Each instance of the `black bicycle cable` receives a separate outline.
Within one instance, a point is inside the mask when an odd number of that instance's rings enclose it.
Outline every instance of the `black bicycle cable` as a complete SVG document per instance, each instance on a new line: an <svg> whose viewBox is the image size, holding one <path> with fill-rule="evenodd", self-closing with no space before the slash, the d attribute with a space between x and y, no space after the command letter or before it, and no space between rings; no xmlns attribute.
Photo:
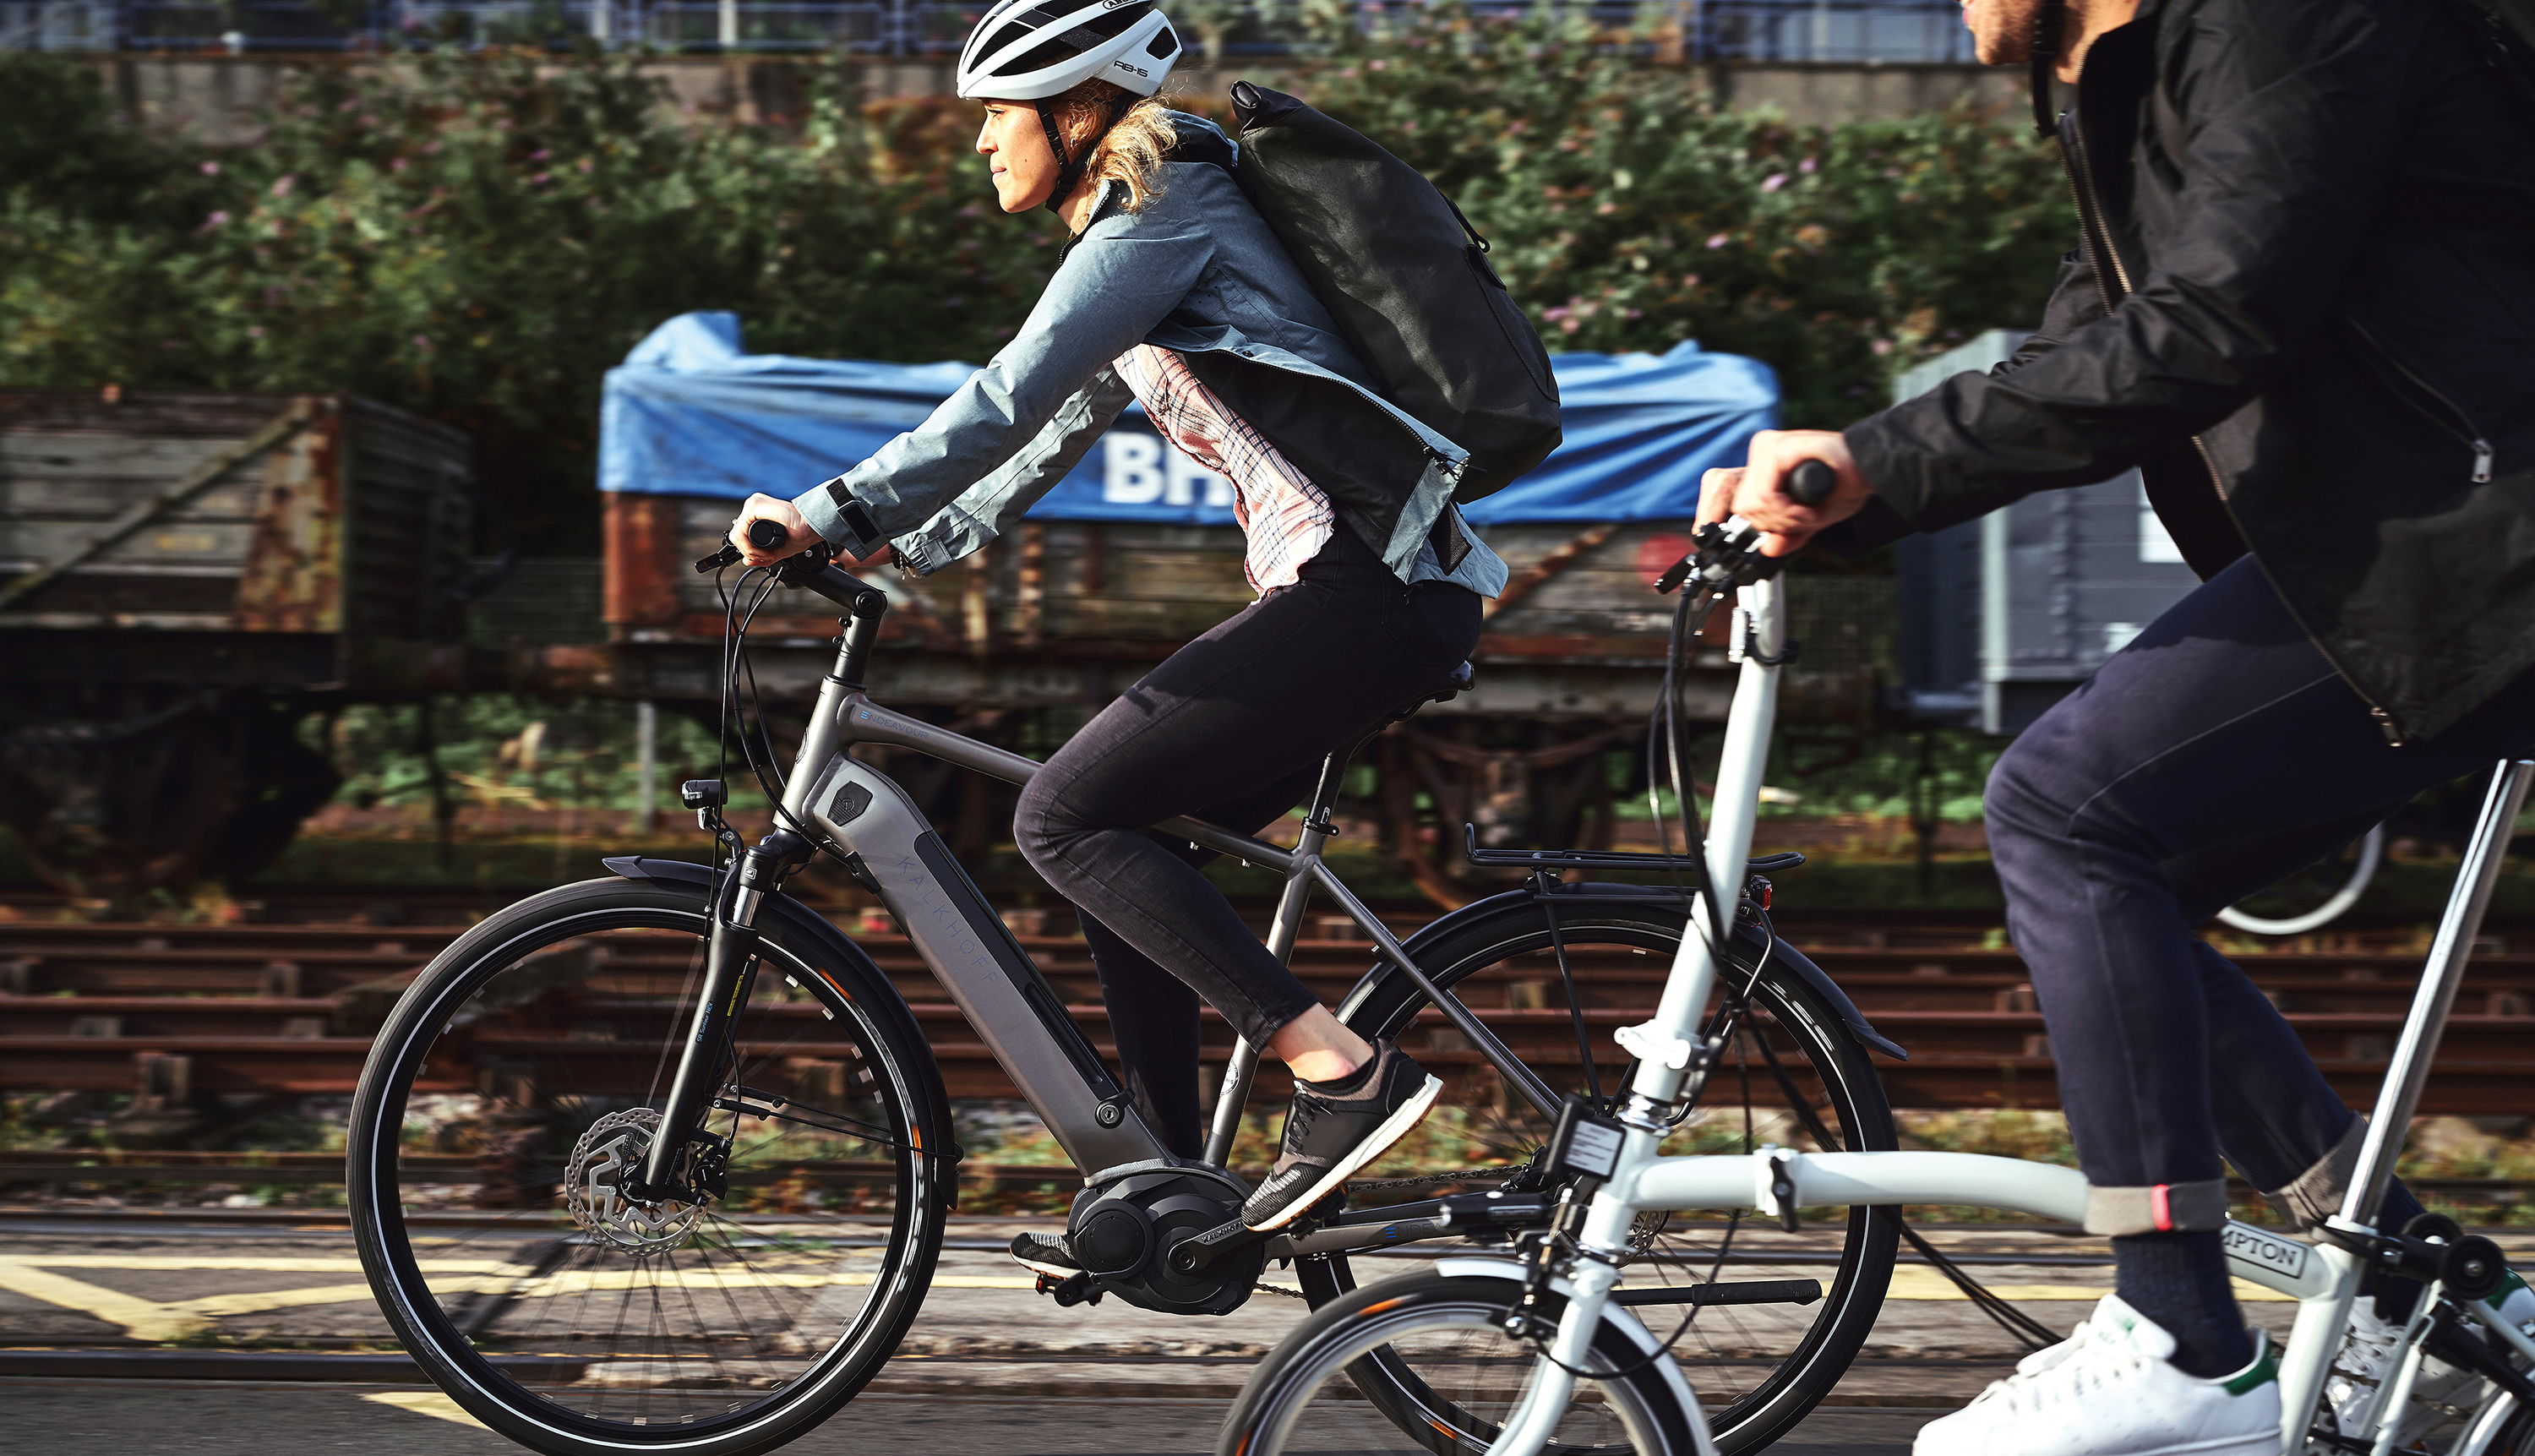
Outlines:
<svg viewBox="0 0 2535 1456"><path fill-rule="evenodd" d="M725 768L732 716L738 716L737 732L749 770L768 800L776 821L801 835L818 854L826 855L852 873L855 869L848 853L831 837L791 812L782 800L788 786L769 730L752 659L746 648L746 637L756 614L781 581L772 568L752 568L740 578L739 591L745 593L749 577L763 571L766 577L743 615L732 598L724 595L725 616L722 674L723 719L717 774ZM739 710L740 678L745 674L748 710ZM746 720L754 712L758 736L751 738ZM766 763L760 766L757 750L762 742ZM721 573L715 572L717 594L721 588Z"/></svg>
<svg viewBox="0 0 2535 1456"><path fill-rule="evenodd" d="M1896 1211L1894 1221L1897 1233L1985 1315L2030 1350L2038 1350L2060 1342L2060 1337L1988 1290L1916 1232ZM1760 1042L1762 1056L1809 1134L1827 1151L1834 1149L1827 1129L1808 1102L1800 1097L1791 1077L1765 1041ZM1763 913L1762 927L1773 945L1777 937Z"/></svg>
<svg viewBox="0 0 2535 1456"><path fill-rule="evenodd" d="M1657 705L1650 716L1647 751L1649 807L1657 827L1659 855L1678 894L1692 900L1694 888L1705 903L1707 924L1701 926L1695 916L1685 925L1684 934L1700 933L1708 939L1711 962L1721 964L1725 943L1724 924L1693 796L1696 785L1684 768L1679 669L1695 632L1702 627L1724 594L1704 584L1684 594L1674 612ZM1538 1355L1577 1378L1609 1381L1631 1377L1666 1358L1692 1327L1703 1305L1695 1302L1671 1335L1635 1362L1602 1372L1576 1369L1550 1353L1546 1340L1538 1344ZM1670 818L1660 806L1661 780L1669 778L1685 837L1684 855L1693 859L1697 886L1683 885L1679 865L1670 854ZM1736 1208L1718 1245L1706 1283L1717 1282L1744 1213ZM1727 976L1718 979L1732 1004L1727 1025L1737 1009L1748 1018L1748 1002ZM1666 774L1657 774L1657 745L1661 745ZM1749 1097L1745 1108L1747 1145L1750 1132Z"/></svg>

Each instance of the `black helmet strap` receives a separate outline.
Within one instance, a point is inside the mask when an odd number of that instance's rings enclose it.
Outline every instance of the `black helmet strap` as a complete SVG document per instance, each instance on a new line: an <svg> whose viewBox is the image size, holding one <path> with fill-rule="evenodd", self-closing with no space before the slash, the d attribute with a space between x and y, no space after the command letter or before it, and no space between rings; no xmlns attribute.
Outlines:
<svg viewBox="0 0 2535 1456"><path fill-rule="evenodd" d="M2051 104L2053 72L2062 44L2066 16L2066 0L2042 0L2035 16L2031 38L2029 84L2034 124L2038 136L2047 139L2057 135L2056 115Z"/></svg>
<svg viewBox="0 0 2535 1456"><path fill-rule="evenodd" d="M1057 183L1045 205L1051 213L1061 213L1063 203L1071 194L1087 168L1099 143L1133 105L1137 97L1122 92L1105 99L1102 104L1105 113L1091 136L1085 139L1080 157L1071 157L1058 125L1050 99L1038 99L1033 102L1059 169Z"/></svg>

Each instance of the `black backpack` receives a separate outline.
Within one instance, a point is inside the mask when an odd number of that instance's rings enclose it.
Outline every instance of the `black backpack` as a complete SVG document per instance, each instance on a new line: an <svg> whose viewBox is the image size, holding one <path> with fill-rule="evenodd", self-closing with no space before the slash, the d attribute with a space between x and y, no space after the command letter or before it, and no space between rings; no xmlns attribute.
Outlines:
<svg viewBox="0 0 2535 1456"><path fill-rule="evenodd" d="M1381 147L1293 96L1243 81L1231 89L1242 158L1232 172L1391 402L1472 455L1454 497L1464 503L1492 494L1539 464L1561 441L1558 392L1543 344L1484 256L1488 244L1430 181Z"/></svg>

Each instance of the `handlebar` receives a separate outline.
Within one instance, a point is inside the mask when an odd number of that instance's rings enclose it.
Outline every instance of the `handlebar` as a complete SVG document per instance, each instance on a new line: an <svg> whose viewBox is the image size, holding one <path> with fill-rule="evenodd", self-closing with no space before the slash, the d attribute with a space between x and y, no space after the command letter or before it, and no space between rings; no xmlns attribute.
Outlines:
<svg viewBox="0 0 2535 1456"><path fill-rule="evenodd" d="M1694 550L1660 576L1653 587L1660 594L1669 594L1694 577L1706 586L1721 590L1775 576L1781 564L1778 560L1760 556L1755 549L1760 534L1757 528L1739 517L1701 527L1694 538ZM1836 471L1824 461L1808 459L1798 462L1779 481L1779 494L1796 504L1813 507L1827 499L1837 486Z"/></svg>
<svg viewBox="0 0 2535 1456"><path fill-rule="evenodd" d="M1829 497L1837 486L1837 475L1831 466L1818 459L1807 459L1798 463L1782 479L1780 488L1783 495L1798 504L1810 507L1818 505Z"/></svg>
<svg viewBox="0 0 2535 1456"><path fill-rule="evenodd" d="M789 538L789 533L780 523L762 518L751 523L747 533L751 543L762 550L773 550L783 545ZM734 544L725 542L718 551L696 562L694 570L699 574L709 574L738 563L743 555Z"/></svg>

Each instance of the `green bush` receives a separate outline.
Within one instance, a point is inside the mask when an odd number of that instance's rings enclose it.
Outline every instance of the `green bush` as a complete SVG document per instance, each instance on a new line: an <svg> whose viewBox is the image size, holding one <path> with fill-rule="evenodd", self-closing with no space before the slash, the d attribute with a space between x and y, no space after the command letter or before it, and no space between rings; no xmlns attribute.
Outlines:
<svg viewBox="0 0 2535 1456"><path fill-rule="evenodd" d="M857 107L841 62L811 64L804 116L764 126L678 113L630 54L433 53L394 67L311 69L290 80L251 145L218 151L143 132L118 116L91 69L43 55L0 55L0 82L17 100L0 127L0 384L356 391L452 422L475 436L479 474L545 552L594 549L593 464L600 376L652 326L690 308L735 309L755 349L902 360L983 359L1018 327L1056 260L1049 216L1003 217L972 155L972 109L941 98ZM1779 368L1791 423L1837 425L1879 404L1890 369L1961 334L2031 315L2069 226L2047 158L2011 129L1963 113L1820 130L1705 108L1678 70L1633 58L1660 35L1622 45L1574 17L1481 22L1445 3L1383 34L1325 20L1302 91L1428 170L1495 241L1497 264L1555 348L1661 349L1686 337Z"/></svg>

